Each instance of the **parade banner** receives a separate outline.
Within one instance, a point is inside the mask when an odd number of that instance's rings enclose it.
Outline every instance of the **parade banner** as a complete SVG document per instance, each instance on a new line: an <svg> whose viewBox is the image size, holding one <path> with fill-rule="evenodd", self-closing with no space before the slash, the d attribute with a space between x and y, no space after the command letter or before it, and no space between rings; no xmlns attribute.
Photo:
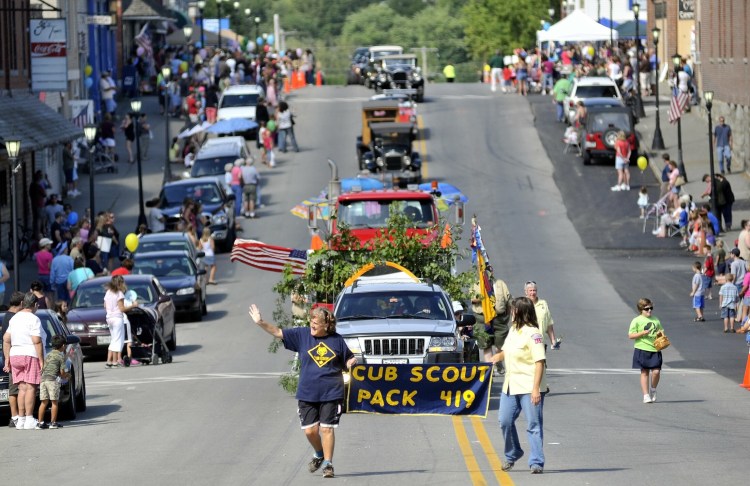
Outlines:
<svg viewBox="0 0 750 486"><path fill-rule="evenodd" d="M67 44L66 19L31 19L29 28L30 36L31 66L31 85L32 91L67 91Z"/></svg>
<svg viewBox="0 0 750 486"><path fill-rule="evenodd" d="M492 366L488 363L471 363L465 364L379 365L357 365L351 369L347 399L347 413L405 414L410 415L474 415L486 417L489 404L489 398L492 379Z"/></svg>

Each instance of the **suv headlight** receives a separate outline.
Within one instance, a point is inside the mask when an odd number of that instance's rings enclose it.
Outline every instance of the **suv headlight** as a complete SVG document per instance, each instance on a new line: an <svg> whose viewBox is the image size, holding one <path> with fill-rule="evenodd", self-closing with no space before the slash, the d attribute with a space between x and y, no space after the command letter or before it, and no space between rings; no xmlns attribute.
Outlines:
<svg viewBox="0 0 750 486"><path fill-rule="evenodd" d="M195 288L193 287L188 287L184 288L181 288L176 291L176 295L191 295L195 293Z"/></svg>
<svg viewBox="0 0 750 486"><path fill-rule="evenodd" d="M446 336L444 337L433 337L431 338L428 351L432 352L443 351L455 351L457 348L457 341L455 337L451 336Z"/></svg>
<svg viewBox="0 0 750 486"><path fill-rule="evenodd" d="M358 338L344 338L346 344L353 354L362 354L362 352L360 344Z"/></svg>
<svg viewBox="0 0 750 486"><path fill-rule="evenodd" d="M228 219L227 214L223 212L219 212L219 213L212 215L211 220L212 224L215 225L223 225L228 223Z"/></svg>

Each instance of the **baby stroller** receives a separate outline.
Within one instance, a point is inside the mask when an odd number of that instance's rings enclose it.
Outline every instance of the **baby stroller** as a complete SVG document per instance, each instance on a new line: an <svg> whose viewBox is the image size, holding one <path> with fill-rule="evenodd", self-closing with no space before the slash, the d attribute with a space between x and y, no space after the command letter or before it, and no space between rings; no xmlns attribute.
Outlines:
<svg viewBox="0 0 750 486"><path fill-rule="evenodd" d="M157 326L157 317L154 310L147 308L137 307L126 312L130 327L130 331L129 335L132 339L131 346L132 357L144 364L150 364L157 365L160 358L162 363L172 363L172 357L161 331ZM125 360L126 366L129 365L129 359Z"/></svg>
<svg viewBox="0 0 750 486"><path fill-rule="evenodd" d="M95 174L112 173L118 173L118 167L115 159L106 152L106 148L102 145L101 140L98 140L96 146L91 150L92 159L91 161ZM86 155L85 159L82 157L79 163L78 168L79 172L88 174L90 172L88 155L89 153L89 149L87 145L83 145L81 153Z"/></svg>

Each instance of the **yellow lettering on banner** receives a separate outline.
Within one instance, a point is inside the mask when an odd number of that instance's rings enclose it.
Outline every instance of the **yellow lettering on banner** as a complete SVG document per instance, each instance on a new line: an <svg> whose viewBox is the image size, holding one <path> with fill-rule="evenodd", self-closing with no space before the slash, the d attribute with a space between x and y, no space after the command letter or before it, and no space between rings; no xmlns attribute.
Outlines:
<svg viewBox="0 0 750 486"><path fill-rule="evenodd" d="M416 405L413 399L416 396L417 392L416 390L411 392L404 391L403 394L402 401L402 405L405 406L409 405L412 406L416 406Z"/></svg>
<svg viewBox="0 0 750 486"><path fill-rule="evenodd" d="M383 375L383 368L381 367L369 367L367 373L367 378L371 381L378 381L382 379Z"/></svg>
<svg viewBox="0 0 750 486"><path fill-rule="evenodd" d="M464 366L461 370L461 375L460 377L461 381L465 382L469 382L473 381L476 375L477 368L474 366ZM470 369L471 371L471 375L467 377L466 372Z"/></svg>
<svg viewBox="0 0 750 486"><path fill-rule="evenodd" d="M443 380L448 383L452 383L458 380L459 374L459 369L453 366L451 366L444 369L442 376Z"/></svg>
<svg viewBox="0 0 750 486"><path fill-rule="evenodd" d="M479 379L480 383L485 381L485 376L487 375L487 371L491 368L489 366L485 365L480 365L482 366L477 366L476 369L480 372Z"/></svg>
<svg viewBox="0 0 750 486"><path fill-rule="evenodd" d="M371 398L371 394L369 391L362 389L361 388L358 392L357 401L358 403L362 403L362 402L370 399Z"/></svg>
<svg viewBox="0 0 750 486"><path fill-rule="evenodd" d="M441 367L437 366L432 366L427 369L426 373L426 377L428 381L434 382L438 382L441 380L438 378L433 376L433 373L439 371Z"/></svg>
<svg viewBox="0 0 750 486"><path fill-rule="evenodd" d="M395 381L397 378L397 368L392 366L390 366L385 368L385 381Z"/></svg>
<svg viewBox="0 0 750 486"><path fill-rule="evenodd" d="M422 381L423 377L422 372L422 367L420 366L414 366L412 369L412 376L410 379L411 382L417 382Z"/></svg>
<svg viewBox="0 0 750 486"><path fill-rule="evenodd" d="M365 376L360 373L364 370L364 366L355 366L355 367L351 369L351 371L350 376L357 381L364 381Z"/></svg>
<svg viewBox="0 0 750 486"><path fill-rule="evenodd" d="M395 389L387 392L385 400L389 404L387 405L396 406L400 403L396 400L392 400L392 396L401 393L399 389Z"/></svg>
<svg viewBox="0 0 750 486"><path fill-rule="evenodd" d="M373 405L380 405L381 407L385 406L385 405L382 393L380 390L376 390L373 395L372 399L370 400L370 404Z"/></svg>

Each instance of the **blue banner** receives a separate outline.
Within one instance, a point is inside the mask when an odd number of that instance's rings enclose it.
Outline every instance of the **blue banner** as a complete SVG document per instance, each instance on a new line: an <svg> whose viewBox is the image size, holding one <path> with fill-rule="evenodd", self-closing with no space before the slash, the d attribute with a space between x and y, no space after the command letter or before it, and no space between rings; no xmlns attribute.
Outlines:
<svg viewBox="0 0 750 486"><path fill-rule="evenodd" d="M474 415L486 417L492 380L492 366L488 363L471 363L465 364L382 365L358 365L351 369L347 398L347 413L407 414L418 415Z"/></svg>

